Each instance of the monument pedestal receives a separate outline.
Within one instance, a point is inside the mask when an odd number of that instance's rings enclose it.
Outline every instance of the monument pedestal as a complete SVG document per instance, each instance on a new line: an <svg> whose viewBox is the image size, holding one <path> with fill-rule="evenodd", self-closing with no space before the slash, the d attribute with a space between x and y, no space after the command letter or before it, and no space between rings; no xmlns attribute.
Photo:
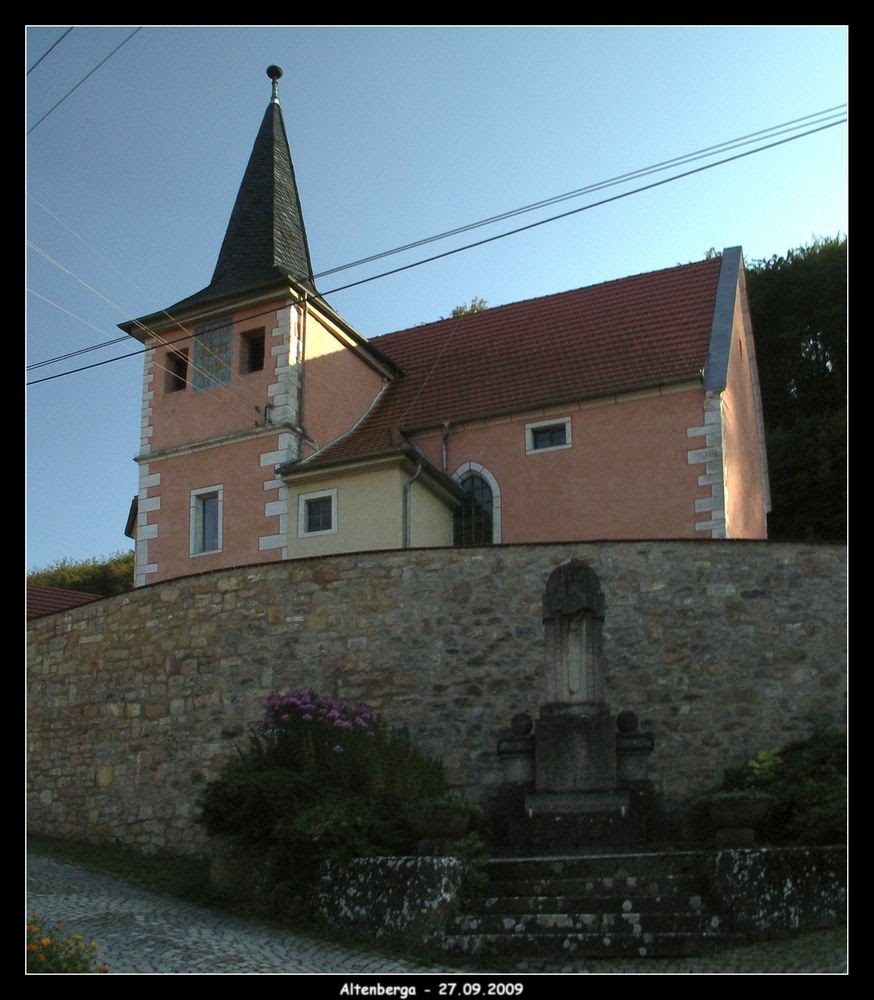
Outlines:
<svg viewBox="0 0 874 1000"><path fill-rule="evenodd" d="M606 704L579 703L575 704L557 703L542 706L534 737L535 763L535 786L538 792L554 792L609 791L617 787L615 725Z"/></svg>
<svg viewBox="0 0 874 1000"><path fill-rule="evenodd" d="M508 797L504 815L510 850L522 853L573 853L640 845L645 843L654 790L647 778L647 758L653 748L652 735L638 733L635 713L623 712L615 721L606 703L602 635L605 604L598 577L591 568L573 558L557 566L548 579L543 600L543 615L546 634L545 701L531 739L531 718L523 713L514 718L513 733L501 739L499 746Z"/></svg>

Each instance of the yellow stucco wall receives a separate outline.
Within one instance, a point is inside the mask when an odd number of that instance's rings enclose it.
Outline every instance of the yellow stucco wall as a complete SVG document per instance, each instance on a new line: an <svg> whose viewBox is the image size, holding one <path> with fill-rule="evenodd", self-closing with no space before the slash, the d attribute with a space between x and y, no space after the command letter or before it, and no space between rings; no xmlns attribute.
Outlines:
<svg viewBox="0 0 874 1000"><path fill-rule="evenodd" d="M333 471L302 481L292 480L289 485L289 529L288 550L289 558L333 554L346 552L401 548L403 544L403 502L404 486L414 472L394 463L343 472ZM450 507L417 481L412 487L411 512L411 547L452 544ZM301 503L312 495L336 489L336 530L326 534L302 536L299 529Z"/></svg>
<svg viewBox="0 0 874 1000"><path fill-rule="evenodd" d="M302 422L317 448L324 448L339 435L346 432L364 415L383 385L383 377L361 359L349 345L349 341L336 332L310 308L307 312L304 335L304 346ZM315 449L308 444L304 446L304 456Z"/></svg>
<svg viewBox="0 0 874 1000"><path fill-rule="evenodd" d="M415 481L412 486L410 525L411 539L411 547L452 546L452 511L445 501L436 495L419 481Z"/></svg>

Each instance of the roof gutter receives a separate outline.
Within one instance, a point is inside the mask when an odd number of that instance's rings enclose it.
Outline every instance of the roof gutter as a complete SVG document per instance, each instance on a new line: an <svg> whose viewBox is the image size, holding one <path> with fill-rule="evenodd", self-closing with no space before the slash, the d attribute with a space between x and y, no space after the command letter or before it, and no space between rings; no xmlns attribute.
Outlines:
<svg viewBox="0 0 874 1000"><path fill-rule="evenodd" d="M120 329L142 342L148 337L160 332L187 324L225 315L230 311L235 311L275 299L284 286L287 295L290 290L287 282L271 283L260 292L256 291L244 298L231 294L203 303L181 308L176 316L167 310L163 310L118 324Z"/></svg>
<svg viewBox="0 0 874 1000"><path fill-rule="evenodd" d="M654 390L686 383L701 383L702 372L699 371L653 382L636 384L605 392L550 399L458 416L453 416L446 420L434 420L426 423L405 425L401 428L401 432L406 435L437 428L445 428L447 424L454 425L533 411L546 408L553 410L557 408L598 399L607 399L649 390Z"/></svg>

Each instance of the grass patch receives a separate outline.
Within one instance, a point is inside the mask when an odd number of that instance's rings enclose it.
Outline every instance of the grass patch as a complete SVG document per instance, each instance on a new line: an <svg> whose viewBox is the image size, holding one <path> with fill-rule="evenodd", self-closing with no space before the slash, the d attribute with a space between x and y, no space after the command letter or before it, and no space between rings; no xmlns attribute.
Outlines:
<svg viewBox="0 0 874 1000"><path fill-rule="evenodd" d="M135 887L202 904L211 904L216 902L209 885L209 862L200 858L159 855L143 855L113 844L98 845L51 838L44 836L28 836L28 849L38 855L60 862L80 867L92 872L112 877Z"/></svg>

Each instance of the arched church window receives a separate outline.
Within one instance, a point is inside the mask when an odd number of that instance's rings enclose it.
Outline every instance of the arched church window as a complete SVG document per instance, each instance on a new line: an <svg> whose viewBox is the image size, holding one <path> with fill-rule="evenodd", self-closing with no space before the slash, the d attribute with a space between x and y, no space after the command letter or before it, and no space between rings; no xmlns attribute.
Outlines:
<svg viewBox="0 0 874 1000"><path fill-rule="evenodd" d="M493 541L493 497L491 488L484 478L475 474L470 474L461 479L459 484L466 496L460 507L454 513L454 544L460 546L490 545Z"/></svg>

